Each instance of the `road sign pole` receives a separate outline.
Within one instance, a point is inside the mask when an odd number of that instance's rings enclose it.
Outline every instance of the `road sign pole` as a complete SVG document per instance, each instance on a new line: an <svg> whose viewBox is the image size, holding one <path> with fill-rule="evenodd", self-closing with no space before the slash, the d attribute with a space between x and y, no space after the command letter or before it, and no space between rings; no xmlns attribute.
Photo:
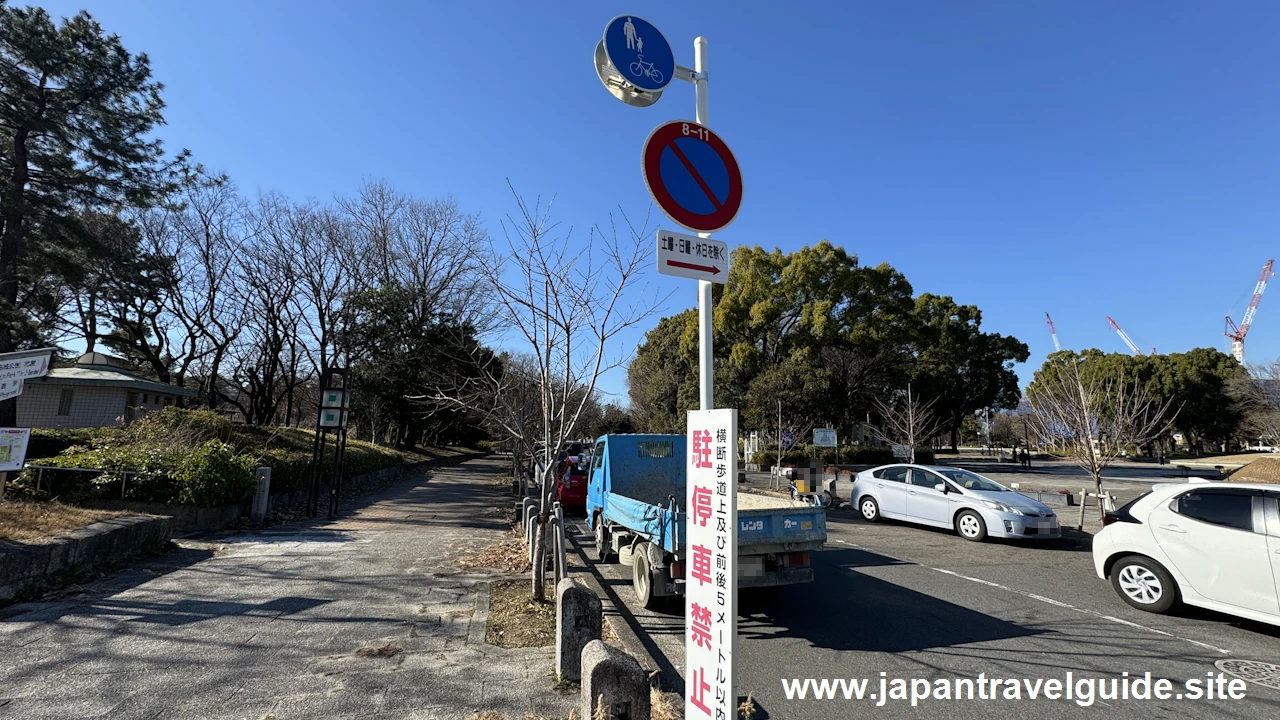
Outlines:
<svg viewBox="0 0 1280 720"><path fill-rule="evenodd" d="M713 369L712 282L704 280L698 280L699 304L699 332L700 410L714 410ZM694 76L696 108L695 113L695 122L705 127L709 127L708 109L707 38L699 36L694 40L695 59ZM711 233L699 233L699 237L710 238Z"/></svg>

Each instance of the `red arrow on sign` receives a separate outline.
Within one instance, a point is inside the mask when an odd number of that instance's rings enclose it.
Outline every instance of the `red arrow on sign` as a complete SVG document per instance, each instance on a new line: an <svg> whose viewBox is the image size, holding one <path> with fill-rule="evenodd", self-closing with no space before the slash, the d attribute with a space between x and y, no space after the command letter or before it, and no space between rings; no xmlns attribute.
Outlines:
<svg viewBox="0 0 1280 720"><path fill-rule="evenodd" d="M672 260L666 260L668 266L678 267L691 270L706 272L715 275L720 272L717 266L704 266Z"/></svg>

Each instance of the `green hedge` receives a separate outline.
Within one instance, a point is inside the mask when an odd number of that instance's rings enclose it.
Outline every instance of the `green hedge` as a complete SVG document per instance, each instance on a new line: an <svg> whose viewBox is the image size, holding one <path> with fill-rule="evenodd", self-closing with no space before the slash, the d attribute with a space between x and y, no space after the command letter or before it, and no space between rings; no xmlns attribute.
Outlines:
<svg viewBox="0 0 1280 720"><path fill-rule="evenodd" d="M882 465L906 461L893 456L892 447L867 447L847 446L840 449L839 458L840 464L857 465ZM782 454L782 466L806 467L814 461L812 453L797 450ZM762 467L772 467L777 452L770 450L755 453L752 460ZM916 448L916 462L920 464L932 464L937 461L934 451L928 448ZM817 461L822 465L834 465L837 461L837 454L834 448L824 448L819 452Z"/></svg>
<svg viewBox="0 0 1280 720"><path fill-rule="evenodd" d="M150 414L124 429L108 428L42 433L45 444L28 453L29 464L66 468L100 469L108 472L101 474L52 470L39 471L29 468L12 480L16 496L54 498L73 503L96 499L118 499L211 506L224 505L247 500L253 494L253 469L264 466L272 468L272 489L284 491L305 488L310 478L315 432L296 428L234 428L222 417L206 409L182 409L170 407ZM363 441L348 440L344 461L344 479L396 466L419 458ZM328 438L325 464L332 469L333 438ZM136 472L126 478L109 471ZM40 480L40 491L36 491L37 476Z"/></svg>

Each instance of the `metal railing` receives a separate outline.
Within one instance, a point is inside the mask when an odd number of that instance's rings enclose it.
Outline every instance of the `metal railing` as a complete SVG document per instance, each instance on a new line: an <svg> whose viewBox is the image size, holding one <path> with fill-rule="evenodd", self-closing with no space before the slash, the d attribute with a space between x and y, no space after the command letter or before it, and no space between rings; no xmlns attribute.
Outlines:
<svg viewBox="0 0 1280 720"><path fill-rule="evenodd" d="M37 473L35 491L39 493L42 483L44 470L89 473L94 473L98 475L118 475L121 479L121 499L125 500L126 496L128 478L139 474L139 471L133 471L87 468L80 468L26 464L23 469L36 469Z"/></svg>

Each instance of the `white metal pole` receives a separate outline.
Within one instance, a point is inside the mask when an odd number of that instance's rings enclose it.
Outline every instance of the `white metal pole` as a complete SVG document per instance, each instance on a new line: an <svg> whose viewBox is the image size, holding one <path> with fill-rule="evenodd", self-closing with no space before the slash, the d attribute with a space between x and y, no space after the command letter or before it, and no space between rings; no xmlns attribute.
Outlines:
<svg viewBox="0 0 1280 720"><path fill-rule="evenodd" d="M700 410L714 410L713 370L712 282L699 280L699 338ZM695 89L696 107L695 120L698 124L709 127L708 108L707 49L706 38L699 36L694 40L695 58ZM699 237L710 238L711 233L699 233Z"/></svg>

